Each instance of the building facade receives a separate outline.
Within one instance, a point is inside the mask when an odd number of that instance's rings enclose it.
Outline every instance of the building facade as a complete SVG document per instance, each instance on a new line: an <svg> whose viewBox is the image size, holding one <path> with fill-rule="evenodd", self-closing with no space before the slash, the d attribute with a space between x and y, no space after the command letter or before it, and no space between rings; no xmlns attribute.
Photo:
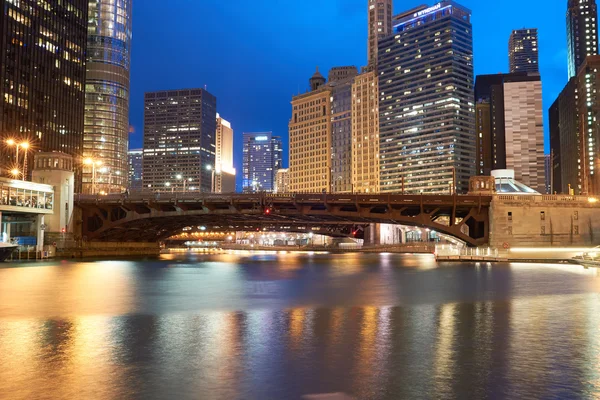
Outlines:
<svg viewBox="0 0 600 400"><path fill-rule="evenodd" d="M13 145L1 146L0 174L5 175L15 168L20 174L30 175L31 168L26 165L33 163L33 152L60 152L80 158L83 140L84 117L85 58L87 43L88 0L49 0L45 1L29 0L0 0L0 29L3 35L0 43L0 129L3 135L2 141ZM15 145L28 142L29 148L21 147L18 161Z"/></svg>
<svg viewBox="0 0 600 400"><path fill-rule="evenodd" d="M595 0L568 0L567 21L567 44L568 66L569 77L573 77L577 75L579 69L584 62L587 56L598 54L598 35L597 6Z"/></svg>
<svg viewBox="0 0 600 400"><path fill-rule="evenodd" d="M282 167L282 147L281 138L272 134L272 132L262 132L258 133L243 133L243 165L242 190L249 193L264 192L273 192L275 188L276 175L276 171Z"/></svg>
<svg viewBox="0 0 600 400"><path fill-rule="evenodd" d="M368 62L369 66L375 66L378 60L378 41L382 38L388 36L392 30L393 4L393 0L368 0Z"/></svg>
<svg viewBox="0 0 600 400"><path fill-rule="evenodd" d="M84 163L82 179L82 193L91 193L93 185L106 193L120 193L127 187L129 170L127 153L128 149L130 82L132 24L132 0L89 0L88 37L85 107L85 132L83 142L83 159L90 159L102 164L104 173L99 178L92 168Z"/></svg>
<svg viewBox="0 0 600 400"><path fill-rule="evenodd" d="M331 86L325 84L325 79L317 72L309 81L312 91L293 97L292 102L292 115L289 125L289 157L290 191L294 193L318 193L331 191Z"/></svg>
<svg viewBox="0 0 600 400"><path fill-rule="evenodd" d="M600 115L600 72L600 55L595 55L587 57L581 67L577 76L577 90L576 94L577 104L577 114L580 126L578 130L580 143L579 146L580 152L579 156L581 173L582 194L600 194L600 131L599 127Z"/></svg>
<svg viewBox="0 0 600 400"><path fill-rule="evenodd" d="M274 193L276 193L283 194L291 192L289 190L289 169L280 169L276 171L276 180Z"/></svg>
<svg viewBox="0 0 600 400"><path fill-rule="evenodd" d="M128 188L132 191L138 191L142 190L143 186L143 149L128 150L129 177L129 183Z"/></svg>
<svg viewBox="0 0 600 400"><path fill-rule="evenodd" d="M550 144L552 159L552 180L553 192L564 194L569 194L572 190L574 194L581 195L583 188L582 182L581 155L583 143L580 139L580 128L577 93L578 77L573 77L567 84L549 110L549 118Z"/></svg>
<svg viewBox="0 0 600 400"><path fill-rule="evenodd" d="M230 123L217 114L216 129L216 160L215 193L230 193L235 192L235 179L236 171L233 162L233 143L234 133Z"/></svg>
<svg viewBox="0 0 600 400"><path fill-rule="evenodd" d="M145 190L162 191L191 191L212 192L214 188L216 152L216 118L217 98L204 89L189 89L145 93L143 176L143 186Z"/></svg>
<svg viewBox="0 0 600 400"><path fill-rule="evenodd" d="M391 193L404 191L408 193L447 193L455 187L461 192L467 192L469 179L475 172L475 107L473 101L473 47L471 21L471 11L453 1L444 1L426 9L419 8L406 13L404 17L394 20L393 34L379 41L379 101L381 192Z"/></svg>
<svg viewBox="0 0 600 400"><path fill-rule="evenodd" d="M352 167L353 163L352 154L352 89L354 78L351 77L344 80L330 82L331 88L331 187L330 191L333 193L352 193Z"/></svg>
<svg viewBox="0 0 600 400"><path fill-rule="evenodd" d="M513 30L510 36L508 47L509 61L509 69L510 73L521 72L539 72L538 34L538 29L520 29L518 30Z"/></svg>
<svg viewBox="0 0 600 400"><path fill-rule="evenodd" d="M510 74L482 75L477 77L475 91L476 101L477 159L478 174L488 175L492 169L510 169L515 171L515 179L540 193L546 193L542 91L541 79L539 73L519 73Z"/></svg>
<svg viewBox="0 0 600 400"><path fill-rule="evenodd" d="M356 77L352 86L352 191L358 193L378 193L380 189L379 140L379 110L378 77L376 71L368 71Z"/></svg>
<svg viewBox="0 0 600 400"><path fill-rule="evenodd" d="M600 89L600 55L587 56L577 75L571 79L550 109L550 125L551 151L554 157L553 165L554 177L555 182L560 182L560 187L556 186L555 190L564 193L572 193L578 195L600 194L600 178L598 174L600 167L600 135L598 124L600 117L600 99L597 94Z"/></svg>
<svg viewBox="0 0 600 400"><path fill-rule="evenodd" d="M346 80L355 77L358 73L358 69L354 66L341 66L339 67L332 67L329 72L328 77L328 81L331 82Z"/></svg>

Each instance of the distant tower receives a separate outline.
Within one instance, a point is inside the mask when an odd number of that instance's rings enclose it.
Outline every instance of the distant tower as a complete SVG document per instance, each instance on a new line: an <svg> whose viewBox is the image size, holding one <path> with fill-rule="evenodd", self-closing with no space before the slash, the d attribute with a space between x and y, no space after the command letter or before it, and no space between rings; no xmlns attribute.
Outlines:
<svg viewBox="0 0 600 400"><path fill-rule="evenodd" d="M568 70L570 78L576 76L580 67L584 62L587 56L598 54L598 37L597 8L595 0L568 0L567 21L568 57Z"/></svg>
<svg viewBox="0 0 600 400"><path fill-rule="evenodd" d="M509 43L509 66L510 73L521 72L539 72L538 57L538 33L537 29L520 29L518 30L513 30L510 36Z"/></svg>
<svg viewBox="0 0 600 400"><path fill-rule="evenodd" d="M315 74L309 79L309 82L311 90L312 91L314 91L318 89L326 83L326 79L320 74L318 67L317 66Z"/></svg>
<svg viewBox="0 0 600 400"><path fill-rule="evenodd" d="M368 0L368 62L369 66L377 65L378 45L378 40L383 37L390 35L392 31L393 0Z"/></svg>

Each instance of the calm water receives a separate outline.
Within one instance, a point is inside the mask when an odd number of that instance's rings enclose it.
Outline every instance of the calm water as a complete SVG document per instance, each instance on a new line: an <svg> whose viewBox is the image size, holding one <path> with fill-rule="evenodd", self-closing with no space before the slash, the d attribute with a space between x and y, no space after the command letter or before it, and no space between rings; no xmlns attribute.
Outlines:
<svg viewBox="0 0 600 400"><path fill-rule="evenodd" d="M597 271L574 266L542 265L435 264L430 258L383 255L270 255L235 254L142 261L55 262L43 264L4 265L0 270L0 399L299 399L307 393L345 392L359 399L529 399L600 399L600 277Z"/></svg>

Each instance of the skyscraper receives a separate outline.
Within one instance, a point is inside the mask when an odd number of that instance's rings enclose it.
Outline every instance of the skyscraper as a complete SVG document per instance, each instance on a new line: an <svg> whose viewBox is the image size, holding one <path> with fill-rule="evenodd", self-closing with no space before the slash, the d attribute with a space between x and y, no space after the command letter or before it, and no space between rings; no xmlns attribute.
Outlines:
<svg viewBox="0 0 600 400"><path fill-rule="evenodd" d="M379 101L381 191L386 193L405 191L409 193L447 193L452 190L454 173L456 173L456 187L462 192L467 191L469 179L475 172L475 120L473 98L473 48L470 10L452 1L443 1L431 7L415 9L394 20L393 34L379 41Z"/></svg>
<svg viewBox="0 0 600 400"><path fill-rule="evenodd" d="M600 65L600 55L593 55L587 57L575 77L571 79L550 109L550 127L551 149L553 156L553 168L555 180L554 191L568 193L572 190L577 195L600 195L600 131L597 124L600 119Z"/></svg>
<svg viewBox="0 0 600 400"><path fill-rule="evenodd" d="M569 81L549 110L550 147L552 156L553 192L568 194L571 187L575 194L581 194L582 188L581 149L582 141L580 141L578 96L577 92L578 78L573 76Z"/></svg>
<svg viewBox="0 0 600 400"><path fill-rule="evenodd" d="M331 191L331 85L327 85L325 80L317 71L309 81L311 91L292 98L292 116L289 123L289 129L290 191L294 193L303 192L316 193L327 192Z"/></svg>
<svg viewBox="0 0 600 400"><path fill-rule="evenodd" d="M128 150L129 168L129 190L142 190L143 186L142 176L143 174L143 149Z"/></svg>
<svg viewBox="0 0 600 400"><path fill-rule="evenodd" d="M393 0L368 0L368 63L370 67L376 64L378 59L378 40L389 35L391 32L392 27L393 5Z"/></svg>
<svg viewBox="0 0 600 400"><path fill-rule="evenodd" d="M544 161L544 141L542 95L542 85L539 73L530 73L521 72L512 74L481 75L477 77L475 88L477 141L477 174L489 175L492 169L511 169L515 171L515 179L541 193L546 193Z"/></svg>
<svg viewBox="0 0 600 400"><path fill-rule="evenodd" d="M174 190L199 190L203 192L212 192L214 187L216 134L216 118L217 98L203 89L188 89L184 90L162 91L145 94L143 180L143 188L157 191Z"/></svg>
<svg viewBox="0 0 600 400"><path fill-rule="evenodd" d="M131 21L132 11L132 0L89 0L88 39L85 109L85 132L83 146L83 157L89 162L101 163L104 173L100 183L93 184L93 168L84 164L83 175L83 193L89 193L94 186L107 193L118 193L126 189L128 178L128 161L127 157L129 124L130 71L132 27Z"/></svg>
<svg viewBox="0 0 600 400"><path fill-rule="evenodd" d="M379 110L378 75L374 69L363 73L355 78L352 87L352 191L358 193L378 193L380 189L379 138Z"/></svg>
<svg viewBox="0 0 600 400"><path fill-rule="evenodd" d="M354 76L348 78L328 83L331 87L331 193L352 193L352 110L353 106L352 101L352 86L354 82Z"/></svg>
<svg viewBox="0 0 600 400"><path fill-rule="evenodd" d="M276 176L276 172L281 168L282 156L282 146L280 137L273 136L272 132L263 132L259 133L244 133L243 138L244 142L243 147L243 192L273 192L275 188Z"/></svg>
<svg viewBox="0 0 600 400"><path fill-rule="evenodd" d="M235 175L236 173L233 162L233 130L230 123L224 119L217 113L216 130L216 154L215 187L214 191L217 193L228 193L235 192Z"/></svg>
<svg viewBox="0 0 600 400"><path fill-rule="evenodd" d="M25 141L31 143L28 158L30 165L33 161L31 151L51 152L56 151L80 157L82 145L84 122L85 59L87 39L88 0L48 0L44 1L30 0L0 0L0 29L2 36L0 43L0 129L3 134L2 141L14 138L16 144ZM3 176L16 166L22 173L25 159L22 147L17 166L15 148L2 145L0 166Z"/></svg>
<svg viewBox="0 0 600 400"><path fill-rule="evenodd" d="M598 32L597 9L596 0L568 0L567 21L567 35L568 67L569 77L573 77L577 75L579 69L587 56L598 54Z"/></svg>
<svg viewBox="0 0 600 400"><path fill-rule="evenodd" d="M581 169L581 192L584 194L592 194L596 195L600 194L600 131L599 127L600 115L600 55L587 56L581 67L577 76L577 114L579 123L578 132L580 153L578 159L581 160L578 167Z"/></svg>
<svg viewBox="0 0 600 400"><path fill-rule="evenodd" d="M520 72L539 72L538 41L538 33L537 29L521 29L517 30L513 30L510 36L508 47L509 61L509 69L511 73Z"/></svg>

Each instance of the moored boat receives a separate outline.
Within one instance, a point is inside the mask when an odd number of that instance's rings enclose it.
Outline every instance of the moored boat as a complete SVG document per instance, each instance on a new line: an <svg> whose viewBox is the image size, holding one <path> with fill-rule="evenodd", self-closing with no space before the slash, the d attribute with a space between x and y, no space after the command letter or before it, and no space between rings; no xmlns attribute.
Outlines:
<svg viewBox="0 0 600 400"><path fill-rule="evenodd" d="M3 262L10 257L10 256L18 247L19 246L14 244L8 243L0 243L0 262Z"/></svg>

